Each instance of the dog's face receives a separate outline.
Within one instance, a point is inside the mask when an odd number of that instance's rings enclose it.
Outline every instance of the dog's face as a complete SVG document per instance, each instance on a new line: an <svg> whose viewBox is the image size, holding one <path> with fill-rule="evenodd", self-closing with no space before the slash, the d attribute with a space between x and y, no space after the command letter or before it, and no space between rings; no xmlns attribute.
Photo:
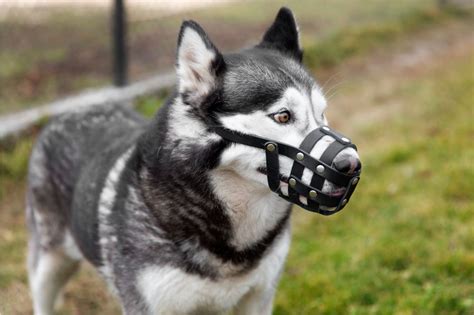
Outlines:
<svg viewBox="0 0 474 315"><path fill-rule="evenodd" d="M250 49L234 54L222 55L210 40L199 25L194 22L184 22L179 37L177 67L179 94L182 102L188 110L201 119L202 123L209 127L216 124L246 134L250 134L298 147L305 137L314 129L327 124L325 114L326 100L320 88L301 64L302 55L296 22L290 10L282 8L273 24L265 34L260 44ZM240 144L232 144L222 152L218 167L231 170L248 180L267 187L265 151ZM348 173L356 171L360 166L358 155L354 149L348 148L340 152L334 161L336 167ZM324 136L314 147L311 154L315 159L319 157L334 139ZM294 161L281 156L280 161L281 176L286 177L290 172ZM342 194L345 190L326 181L322 191L335 195ZM306 169L303 175L303 182L309 184L313 173ZM218 136L211 132L208 136L208 141L214 141ZM287 185L282 182L282 192L287 193Z"/></svg>

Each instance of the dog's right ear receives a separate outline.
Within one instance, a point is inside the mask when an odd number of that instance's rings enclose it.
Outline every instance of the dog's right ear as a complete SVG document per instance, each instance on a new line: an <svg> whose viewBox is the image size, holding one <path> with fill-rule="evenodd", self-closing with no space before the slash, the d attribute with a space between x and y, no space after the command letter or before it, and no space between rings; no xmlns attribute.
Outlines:
<svg viewBox="0 0 474 315"><path fill-rule="evenodd" d="M195 21L186 21L182 24L178 39L177 58L176 62L178 82L178 91L183 97L184 102L193 106L199 106L210 92L215 88L218 81L218 77L223 71L225 67L224 60L222 55L210 40L204 30Z"/></svg>

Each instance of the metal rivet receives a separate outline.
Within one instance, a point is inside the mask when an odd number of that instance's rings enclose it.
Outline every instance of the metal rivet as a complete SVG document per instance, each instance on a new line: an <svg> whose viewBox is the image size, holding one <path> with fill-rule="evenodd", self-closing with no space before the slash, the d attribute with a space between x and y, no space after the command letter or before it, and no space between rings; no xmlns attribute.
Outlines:
<svg viewBox="0 0 474 315"><path fill-rule="evenodd" d="M296 180L294 178L290 178L292 179L289 179L289 184L292 188L293 187L296 185Z"/></svg>
<svg viewBox="0 0 474 315"><path fill-rule="evenodd" d="M304 154L300 152L298 154L297 152L296 158L301 161L302 160L304 159Z"/></svg>
<svg viewBox="0 0 474 315"><path fill-rule="evenodd" d="M325 130L327 131L330 131L329 127L325 126L321 128Z"/></svg>
<svg viewBox="0 0 474 315"><path fill-rule="evenodd" d="M317 197L317 192L314 190L310 190L309 195L309 197L313 199Z"/></svg>
<svg viewBox="0 0 474 315"><path fill-rule="evenodd" d="M348 143L351 141L347 138L343 137L340 139L344 142Z"/></svg>
<svg viewBox="0 0 474 315"><path fill-rule="evenodd" d="M318 165L316 168L316 171L319 173L323 173L325 169L326 168L322 165Z"/></svg>
<svg viewBox="0 0 474 315"><path fill-rule="evenodd" d="M344 199L342 202L342 206L346 205L347 201L347 199Z"/></svg>
<svg viewBox="0 0 474 315"><path fill-rule="evenodd" d="M269 152L273 152L275 149L276 148L274 144L271 143L267 145L266 148Z"/></svg>
<svg viewBox="0 0 474 315"><path fill-rule="evenodd" d="M356 178L352 181L352 185L356 185L358 183L359 179L360 178Z"/></svg>

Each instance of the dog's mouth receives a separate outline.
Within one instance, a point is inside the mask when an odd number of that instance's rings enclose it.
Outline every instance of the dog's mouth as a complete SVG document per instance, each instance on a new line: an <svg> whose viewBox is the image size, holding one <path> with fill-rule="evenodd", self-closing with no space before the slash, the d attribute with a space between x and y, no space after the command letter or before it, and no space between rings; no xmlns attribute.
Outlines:
<svg viewBox="0 0 474 315"><path fill-rule="evenodd" d="M346 187L337 186L331 183L326 181L326 182L323 187L322 191L328 195L332 197L340 197L344 195L346 191ZM279 178L281 182L285 185L287 185L289 177L281 174L279 174ZM267 176L267 168L262 166L257 168L257 172L258 172L266 176Z"/></svg>
<svg viewBox="0 0 474 315"><path fill-rule="evenodd" d="M323 187L323 192L327 193L329 196L336 197L340 197L344 195L346 191L346 188L344 187L336 187L331 189L326 192L324 188Z"/></svg>

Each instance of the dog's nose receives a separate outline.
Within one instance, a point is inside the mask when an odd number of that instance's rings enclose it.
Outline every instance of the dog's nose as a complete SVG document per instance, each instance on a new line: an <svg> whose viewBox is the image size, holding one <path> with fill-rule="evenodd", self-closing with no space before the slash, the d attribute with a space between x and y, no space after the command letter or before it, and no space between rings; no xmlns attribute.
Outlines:
<svg viewBox="0 0 474 315"><path fill-rule="evenodd" d="M344 159L334 162L334 165L337 170L343 173L351 175L352 174L358 172L361 168L361 163L359 159L355 157L350 156L345 159Z"/></svg>

